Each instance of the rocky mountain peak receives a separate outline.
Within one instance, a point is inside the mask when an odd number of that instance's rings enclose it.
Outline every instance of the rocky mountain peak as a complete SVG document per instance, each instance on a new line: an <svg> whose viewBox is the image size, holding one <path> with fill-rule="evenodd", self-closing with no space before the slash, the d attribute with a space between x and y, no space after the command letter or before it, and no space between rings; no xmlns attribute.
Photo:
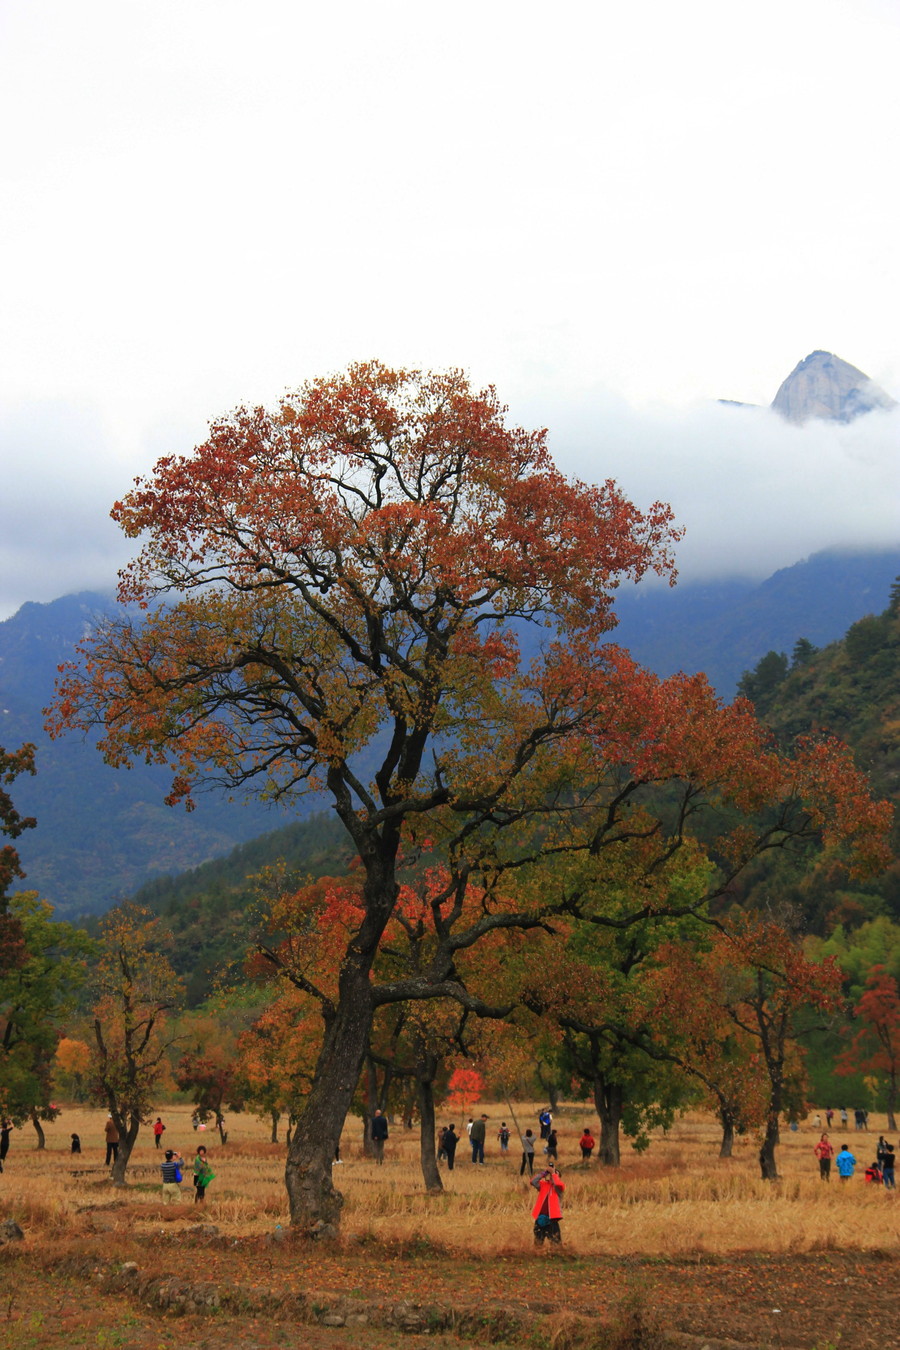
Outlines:
<svg viewBox="0 0 900 1350"><path fill-rule="evenodd" d="M832 353L816 350L801 361L781 385L771 407L787 420L797 424L816 418L848 422L865 413L895 406L895 401L861 371Z"/></svg>

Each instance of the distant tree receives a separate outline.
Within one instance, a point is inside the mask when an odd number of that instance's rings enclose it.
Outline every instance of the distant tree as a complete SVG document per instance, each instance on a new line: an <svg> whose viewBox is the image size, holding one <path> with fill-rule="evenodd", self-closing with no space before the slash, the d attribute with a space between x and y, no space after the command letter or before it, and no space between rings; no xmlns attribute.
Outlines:
<svg viewBox="0 0 900 1350"><path fill-rule="evenodd" d="M792 653L792 669L806 666L819 649L806 638L801 637L797 641L794 646Z"/></svg>
<svg viewBox="0 0 900 1350"><path fill-rule="evenodd" d="M63 1036L56 1047L54 1082L56 1092L79 1103L85 1101L89 1092L89 1077L91 1061L91 1048L84 1040Z"/></svg>
<svg viewBox="0 0 900 1350"><path fill-rule="evenodd" d="M844 648L848 658L853 665L860 665L866 662L886 645L890 636L890 627L887 614L871 615L864 617L851 626L844 637Z"/></svg>
<svg viewBox="0 0 900 1350"><path fill-rule="evenodd" d="M737 690L738 694L750 700L759 715L764 715L773 701L777 690L788 674L788 659L785 653L781 653L770 650L757 664L753 670L744 673L738 683Z"/></svg>
<svg viewBox="0 0 900 1350"><path fill-rule="evenodd" d="M124 1185L127 1166L142 1123L148 1121L159 1080L167 1066L167 1056L177 1039L168 1019L180 1004L183 988L162 949L167 939L159 921L135 906L123 906L111 912L101 923L101 952L93 980L96 1001L92 1011L95 1046L92 1067L92 1095L107 1106L120 1136L119 1152L111 1174L116 1185Z"/></svg>
<svg viewBox="0 0 900 1350"><path fill-rule="evenodd" d="M863 995L853 1011L860 1025L849 1048L844 1051L836 1066L837 1074L865 1073L876 1079L877 1086L885 1092L888 1130L897 1130L896 1116L900 1094L900 992L897 981L880 965L871 970Z"/></svg>

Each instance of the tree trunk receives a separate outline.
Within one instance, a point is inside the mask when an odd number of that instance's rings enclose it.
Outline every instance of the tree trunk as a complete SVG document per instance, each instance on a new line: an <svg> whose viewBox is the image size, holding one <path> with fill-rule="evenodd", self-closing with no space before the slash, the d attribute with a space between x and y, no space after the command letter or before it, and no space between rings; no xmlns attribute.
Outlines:
<svg viewBox="0 0 900 1350"><path fill-rule="evenodd" d="M271 1137L270 1142L277 1145L278 1139L278 1126L280 1118L280 1113L274 1110L270 1112L271 1124Z"/></svg>
<svg viewBox="0 0 900 1350"><path fill-rule="evenodd" d="M420 1060L417 1078L417 1094L420 1119L420 1154L422 1174L426 1190L430 1193L438 1193L444 1190L436 1156L436 1129L433 1085L437 1068L437 1058L432 1055L425 1055Z"/></svg>
<svg viewBox="0 0 900 1350"><path fill-rule="evenodd" d="M719 1153L720 1158L732 1158L735 1130L735 1123L733 1114L724 1107L718 1113L722 1128L722 1138Z"/></svg>
<svg viewBox="0 0 900 1350"><path fill-rule="evenodd" d="M886 1105L887 1117L887 1129L891 1132L897 1132L896 1115L896 1111L898 1095L898 1085L896 1076L892 1074L889 1080Z"/></svg>
<svg viewBox="0 0 900 1350"><path fill-rule="evenodd" d="M765 1132L759 1155L762 1180L777 1180L778 1176L775 1155L775 1150L779 1141L778 1118L770 1113L767 1118Z"/></svg>
<svg viewBox="0 0 900 1350"><path fill-rule="evenodd" d="M224 1128L224 1118L219 1111L216 1111L216 1125L219 1133L222 1146L224 1146L227 1142L227 1132Z"/></svg>
<svg viewBox="0 0 900 1350"><path fill-rule="evenodd" d="M326 1028L311 1090L304 1110L295 1128L288 1153L285 1174L292 1227L315 1236L336 1236L343 1199L332 1183L332 1166L342 1130L358 1080L369 1037L373 1013L367 969L349 969L345 968L341 976L340 999Z"/></svg>
<svg viewBox="0 0 900 1350"><path fill-rule="evenodd" d="M366 1063L367 1093L367 1108L363 1117L363 1156L372 1160L375 1156L375 1150L371 1135L371 1122L374 1116L375 1109L379 1107L377 1075L377 1067L371 1058L367 1056Z"/></svg>
<svg viewBox="0 0 900 1350"><path fill-rule="evenodd" d="M615 1167L620 1166L620 1128L622 1112L623 1096L621 1085L612 1084L600 1077L594 1080L594 1099L601 1126L601 1134L598 1153L598 1161L601 1165Z"/></svg>
<svg viewBox="0 0 900 1350"><path fill-rule="evenodd" d="M126 1185L126 1170L139 1133L140 1125L139 1119L131 1117L126 1129L124 1122L120 1123L118 1116L113 1116L120 1136L117 1156L113 1163L111 1177L114 1185L121 1187Z"/></svg>
<svg viewBox="0 0 900 1350"><path fill-rule="evenodd" d="M36 1150L40 1151L45 1149L45 1134L41 1123L35 1111L31 1112L31 1120L36 1132L37 1138Z"/></svg>

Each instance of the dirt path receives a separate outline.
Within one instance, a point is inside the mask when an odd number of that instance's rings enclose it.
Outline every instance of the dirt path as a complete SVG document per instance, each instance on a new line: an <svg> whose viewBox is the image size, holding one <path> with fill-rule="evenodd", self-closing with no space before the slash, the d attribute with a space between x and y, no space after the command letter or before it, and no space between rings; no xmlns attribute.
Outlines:
<svg viewBox="0 0 900 1350"><path fill-rule="evenodd" d="M121 1243L115 1255L98 1243L94 1255L84 1248L74 1264L61 1243L33 1249L27 1243L4 1249L0 1270L0 1350L36 1347L122 1347L126 1350L201 1349L227 1344L237 1350L319 1349L352 1343L355 1350L419 1350L424 1341L435 1350L454 1350L462 1343L451 1330L461 1328L467 1345L493 1343L570 1344L576 1321L593 1330L594 1344L631 1350L660 1345L664 1335L689 1346L728 1340L742 1345L821 1350L838 1344L863 1350L900 1346L900 1253L757 1256L703 1262L591 1259L565 1253L513 1254L482 1261L401 1247L374 1246L337 1252L261 1241L191 1241L167 1234L166 1241ZM172 1307L184 1310L183 1290L213 1291L217 1306L175 1317L149 1305L164 1281L178 1292Z"/></svg>

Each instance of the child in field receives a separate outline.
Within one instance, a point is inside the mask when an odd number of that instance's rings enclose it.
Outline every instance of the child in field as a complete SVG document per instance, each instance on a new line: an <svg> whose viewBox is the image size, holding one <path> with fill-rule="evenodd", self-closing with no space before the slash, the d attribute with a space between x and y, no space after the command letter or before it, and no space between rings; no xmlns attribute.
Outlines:
<svg viewBox="0 0 900 1350"><path fill-rule="evenodd" d="M579 1141L583 1161L589 1161L595 1146L595 1140L590 1131L589 1127L585 1127L582 1135Z"/></svg>
<svg viewBox="0 0 900 1350"><path fill-rule="evenodd" d="M835 1161L837 1169L842 1181L847 1181L853 1177L856 1160L854 1156L847 1147L845 1142L838 1153Z"/></svg>

